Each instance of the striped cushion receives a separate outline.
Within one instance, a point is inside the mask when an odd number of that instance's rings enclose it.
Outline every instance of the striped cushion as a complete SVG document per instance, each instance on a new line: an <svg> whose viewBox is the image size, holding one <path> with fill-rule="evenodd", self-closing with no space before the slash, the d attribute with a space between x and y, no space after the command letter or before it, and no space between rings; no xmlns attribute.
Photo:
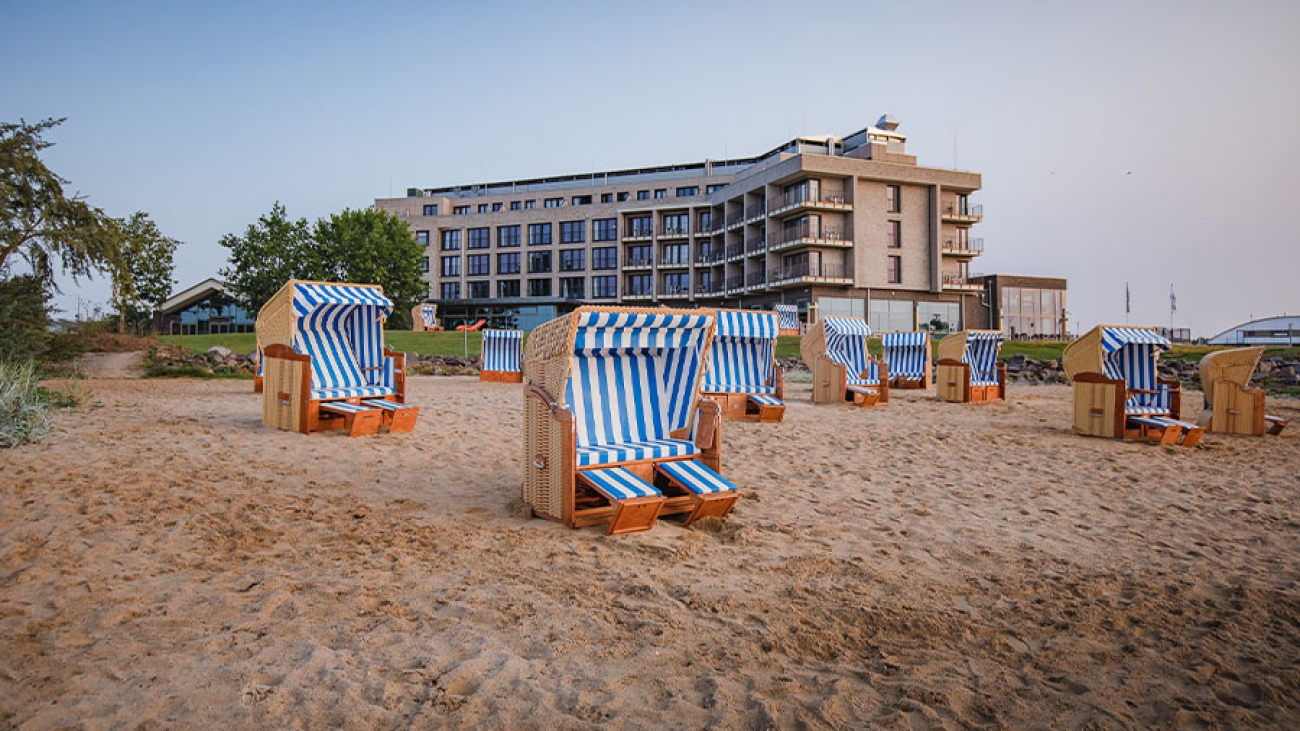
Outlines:
<svg viewBox="0 0 1300 731"><path fill-rule="evenodd" d="M1139 416L1135 417L1130 417L1128 421L1156 426L1175 426L1179 428L1184 432L1202 428L1198 425L1162 416Z"/></svg>
<svg viewBox="0 0 1300 731"><path fill-rule="evenodd" d="M850 384L847 388L847 390L864 394L873 395L878 393L877 389L866 387L866 386Z"/></svg>
<svg viewBox="0 0 1300 731"><path fill-rule="evenodd" d="M754 394L751 393L748 400L762 406L784 406L783 402L779 399L773 396Z"/></svg>
<svg viewBox="0 0 1300 731"><path fill-rule="evenodd" d="M321 404L320 409L338 413L351 414L372 411L371 407L364 405L341 401L337 402L332 402Z"/></svg>
<svg viewBox="0 0 1300 731"><path fill-rule="evenodd" d="M481 370L503 372L519 372L522 341L522 331L514 330L483 330L483 337Z"/></svg>
<svg viewBox="0 0 1300 731"><path fill-rule="evenodd" d="M365 400L362 403L368 406L388 411L396 411L406 409L416 408L416 407L392 401L384 400Z"/></svg>
<svg viewBox="0 0 1300 731"><path fill-rule="evenodd" d="M594 487L612 500L620 500L632 498L653 496L662 494L659 490L625 468L616 467L596 470L588 470L577 473Z"/></svg>
<svg viewBox="0 0 1300 731"><path fill-rule="evenodd" d="M661 439L657 440L634 441L594 446L581 446L577 448L577 466L582 467L606 464L614 464L638 460L646 460L663 459L695 455L700 452L693 442L675 439Z"/></svg>
<svg viewBox="0 0 1300 731"><path fill-rule="evenodd" d="M384 386L360 386L354 387L312 389L310 395L311 399L320 400L358 398L365 398L382 396L395 395L395 389Z"/></svg>
<svg viewBox="0 0 1300 731"><path fill-rule="evenodd" d="M775 386L769 386L724 385L710 384L706 384L703 390L709 393L753 393L766 394L775 393Z"/></svg>
<svg viewBox="0 0 1300 731"><path fill-rule="evenodd" d="M887 364L891 378L900 377L910 379L920 379L924 377L929 359L928 334L924 332L901 332L882 334L883 361Z"/></svg>
<svg viewBox="0 0 1300 731"><path fill-rule="evenodd" d="M708 494L735 491L736 486L703 464L695 460L686 461L666 462L657 464L656 469L670 476L679 483L696 494Z"/></svg>

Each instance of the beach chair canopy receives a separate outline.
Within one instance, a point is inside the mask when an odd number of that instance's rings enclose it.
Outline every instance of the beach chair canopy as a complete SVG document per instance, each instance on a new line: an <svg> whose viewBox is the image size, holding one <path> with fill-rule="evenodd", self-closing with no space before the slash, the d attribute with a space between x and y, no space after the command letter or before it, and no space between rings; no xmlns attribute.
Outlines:
<svg viewBox="0 0 1300 731"><path fill-rule="evenodd" d="M425 303L419 306L419 315L423 325L427 328L432 328L437 326L437 304Z"/></svg>
<svg viewBox="0 0 1300 731"><path fill-rule="evenodd" d="M1125 410L1127 414L1157 414L1168 413L1170 408L1170 392L1158 382L1157 365L1159 353L1169 349L1171 343L1153 329L1110 326L1098 326L1071 344L1063 355L1063 363L1069 375L1084 371L1099 372L1109 378L1124 381L1127 389L1139 391L1131 394L1126 401Z"/></svg>
<svg viewBox="0 0 1300 731"><path fill-rule="evenodd" d="M482 363L481 370L489 371L518 372L520 368L520 359L522 343L522 331L516 330L490 330L483 330L482 357Z"/></svg>
<svg viewBox="0 0 1300 731"><path fill-rule="evenodd" d="M800 330L800 323L797 305L778 304L773 307L779 318L779 327L783 330Z"/></svg>
<svg viewBox="0 0 1300 731"><path fill-rule="evenodd" d="M961 361L971 366L971 386L998 385L997 356L1004 338L1002 332L992 331L967 331L964 348Z"/></svg>
<svg viewBox="0 0 1300 731"><path fill-rule="evenodd" d="M879 385L879 375L876 362L868 358L867 339L871 334L871 330L865 321L858 318L837 316L822 317L820 323L825 330L826 342L826 355L834 362L845 366L847 385Z"/></svg>
<svg viewBox="0 0 1300 731"><path fill-rule="evenodd" d="M377 285L368 285L305 282L296 280L288 283L267 302L257 318L257 336L259 349L274 344L284 344L301 354L312 356L312 399L332 399L381 396L395 394L393 361L383 355L383 323L394 307Z"/></svg>
<svg viewBox="0 0 1300 731"><path fill-rule="evenodd" d="M920 379L925 377L927 364L930 358L929 337L928 332L896 332L882 334L882 351L883 360L887 364L890 377L901 377L909 379Z"/></svg>
<svg viewBox="0 0 1300 731"><path fill-rule="evenodd" d="M699 453L692 441L671 438L672 431L694 428L705 359L715 324L713 312L704 310L682 315L681 311L659 312L626 308L585 308L536 329L530 338L525 363L526 376L553 396L562 395L562 401L575 415L577 458L580 467L636 460L687 456ZM553 381L556 355L566 358L558 384ZM557 346L557 329L568 325L562 352Z"/></svg>
<svg viewBox="0 0 1300 731"><path fill-rule="evenodd" d="M716 332L710 354L710 366L705 375L703 391L713 393L737 393L770 394L776 390L773 380L775 357L775 347L779 324L778 315L772 312L722 310L717 312Z"/></svg>
<svg viewBox="0 0 1300 731"><path fill-rule="evenodd" d="M1217 382L1224 381L1234 384L1244 389L1250 387L1252 377L1257 370L1259 361L1265 349L1262 345L1217 351L1205 355L1200 362L1198 370L1206 407L1211 408L1214 402L1214 394Z"/></svg>

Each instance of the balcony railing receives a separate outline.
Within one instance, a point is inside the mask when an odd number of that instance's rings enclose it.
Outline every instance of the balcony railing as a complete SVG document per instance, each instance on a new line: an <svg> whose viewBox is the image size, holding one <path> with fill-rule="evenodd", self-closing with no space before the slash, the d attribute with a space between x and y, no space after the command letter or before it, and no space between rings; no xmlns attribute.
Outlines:
<svg viewBox="0 0 1300 731"><path fill-rule="evenodd" d="M726 279L726 290L730 291L743 288L744 284L744 276L733 276Z"/></svg>
<svg viewBox="0 0 1300 731"><path fill-rule="evenodd" d="M823 192L813 193L801 190L786 192L782 197L771 199L770 204L772 208L782 210L807 205L820 205L830 207L836 207L851 208L851 204L846 200L842 194L832 194Z"/></svg>
<svg viewBox="0 0 1300 731"><path fill-rule="evenodd" d="M742 256L744 253L744 245L740 243L736 243L734 244L729 244L726 248L726 258L730 258Z"/></svg>
<svg viewBox="0 0 1300 731"><path fill-rule="evenodd" d="M764 216L767 211L767 207L765 203L758 203L747 207L745 211L745 219L748 220Z"/></svg>
<svg viewBox="0 0 1300 731"><path fill-rule="evenodd" d="M653 255L639 255L637 256L629 256L625 259L624 266L627 267L649 267L653 265Z"/></svg>
<svg viewBox="0 0 1300 731"><path fill-rule="evenodd" d="M725 291L723 287L709 281L707 282L701 282L696 285L695 292L698 295L704 295L719 294Z"/></svg>
<svg viewBox="0 0 1300 731"><path fill-rule="evenodd" d="M726 226L729 227L739 224L745 220L744 213L740 211L729 213L726 217Z"/></svg>
<svg viewBox="0 0 1300 731"><path fill-rule="evenodd" d="M686 237L689 233L689 226L668 226L666 225L662 227L660 234L661 237Z"/></svg>
<svg viewBox="0 0 1300 731"><path fill-rule="evenodd" d="M726 255L722 249L716 250L709 250L698 252L695 260L697 264L711 264L723 261Z"/></svg>
<svg viewBox="0 0 1300 731"><path fill-rule="evenodd" d="M769 243L774 249L797 241L808 239L823 241L844 242L850 242L844 232L838 229L826 226L815 226L805 223L790 228L786 228L773 232L769 237Z"/></svg>
<svg viewBox="0 0 1300 731"><path fill-rule="evenodd" d="M767 280L765 271L758 271L756 272L750 272L745 275L745 280L746 286L756 286L765 285Z"/></svg>
<svg viewBox="0 0 1300 731"><path fill-rule="evenodd" d="M666 297L671 297L688 296L690 293L690 287L687 285L669 285L665 284L661 290L659 295Z"/></svg>
<svg viewBox="0 0 1300 731"><path fill-rule="evenodd" d="M653 226L631 226L628 230L624 238L650 238L653 234Z"/></svg>
<svg viewBox="0 0 1300 731"><path fill-rule="evenodd" d="M690 263L689 257L685 254L665 254L660 259L659 265L662 266L688 267Z"/></svg>
<svg viewBox="0 0 1300 731"><path fill-rule="evenodd" d="M746 253L753 253L762 251L765 247L765 239L760 236L746 240L744 245Z"/></svg>
<svg viewBox="0 0 1300 731"><path fill-rule="evenodd" d="M628 287L625 291L625 297L648 297L653 296L653 291L652 287L646 286L640 286L636 287Z"/></svg>
<svg viewBox="0 0 1300 731"><path fill-rule="evenodd" d="M942 277L943 286L946 288L960 290L979 290L983 288L981 284L969 281L964 275L944 274Z"/></svg>
<svg viewBox="0 0 1300 731"><path fill-rule="evenodd" d="M984 242L982 238L978 238L965 241L951 240L945 240L941 248L944 253L951 253L976 255L984 253Z"/></svg>
<svg viewBox="0 0 1300 731"><path fill-rule="evenodd" d="M943 217L949 219L963 221L977 221L983 218L982 204L968 204L952 203L945 206L943 212Z"/></svg>
<svg viewBox="0 0 1300 731"><path fill-rule="evenodd" d="M796 279L806 278L843 279L849 278L845 266L837 264L817 264L804 263L780 268L773 278L773 282L781 282Z"/></svg>

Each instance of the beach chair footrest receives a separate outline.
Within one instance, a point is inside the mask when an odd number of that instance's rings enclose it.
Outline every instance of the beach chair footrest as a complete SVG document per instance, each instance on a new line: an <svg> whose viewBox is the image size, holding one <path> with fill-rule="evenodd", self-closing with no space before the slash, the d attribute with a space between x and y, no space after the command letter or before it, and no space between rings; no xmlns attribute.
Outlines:
<svg viewBox="0 0 1300 731"><path fill-rule="evenodd" d="M706 516L722 518L728 514L738 499L738 493L734 484L696 459L656 463L655 468L656 474L670 491L678 493L687 498L683 503L687 512L686 525Z"/></svg>
<svg viewBox="0 0 1300 731"><path fill-rule="evenodd" d="M1289 420L1284 418L1272 415L1265 415L1265 424L1267 433L1271 435L1279 435L1289 422Z"/></svg>
<svg viewBox="0 0 1300 731"><path fill-rule="evenodd" d="M348 437L376 435L383 422L383 412L379 409L364 405L345 402L326 402L319 405L320 412L325 412L344 418L344 427L348 432Z"/></svg>
<svg viewBox="0 0 1300 731"><path fill-rule="evenodd" d="M1137 431L1138 438L1170 445L1180 444L1187 447L1196 446L1204 432L1203 428L1196 424L1180 421L1164 416L1127 416L1128 429Z"/></svg>
<svg viewBox="0 0 1300 731"><path fill-rule="evenodd" d="M577 476L581 483L592 488L610 501L614 508L614 513L610 520L607 535L647 530L652 527L663 507L665 498L659 490L626 468L614 467L602 469L578 471Z"/></svg>
<svg viewBox="0 0 1300 731"><path fill-rule="evenodd" d="M366 400L361 403L382 411L384 423L388 428L389 433L409 433L413 430L419 414L419 407L386 400Z"/></svg>

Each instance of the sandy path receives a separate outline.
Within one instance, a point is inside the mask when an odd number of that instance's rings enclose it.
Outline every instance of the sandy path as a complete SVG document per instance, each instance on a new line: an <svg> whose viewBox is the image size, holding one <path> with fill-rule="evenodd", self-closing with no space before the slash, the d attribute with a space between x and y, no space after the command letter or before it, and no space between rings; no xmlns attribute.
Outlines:
<svg viewBox="0 0 1300 731"><path fill-rule="evenodd" d="M99 379L117 379L140 378L144 371L143 362L144 352L99 352L83 354L78 360L78 364L87 377Z"/></svg>
<svg viewBox="0 0 1300 731"><path fill-rule="evenodd" d="M1068 388L1016 388L1011 402L980 407L942 404L921 393L898 393L887 408L817 407L807 403L808 386L795 384L784 425L727 424L724 470L742 489L742 501L719 532L688 530L665 520L651 532L615 538L525 518L519 509L521 399L517 388L462 378L414 378L409 399L423 407L416 433L350 440L338 434L298 435L265 429L248 381L95 381L91 407L62 415L50 440L0 455L0 726L383 728L398 726L549 728L976 728L1295 728L1300 722L1300 413L1294 401L1269 405L1296 420L1281 438L1208 437L1193 450L1080 438L1068 432Z"/></svg>

